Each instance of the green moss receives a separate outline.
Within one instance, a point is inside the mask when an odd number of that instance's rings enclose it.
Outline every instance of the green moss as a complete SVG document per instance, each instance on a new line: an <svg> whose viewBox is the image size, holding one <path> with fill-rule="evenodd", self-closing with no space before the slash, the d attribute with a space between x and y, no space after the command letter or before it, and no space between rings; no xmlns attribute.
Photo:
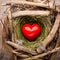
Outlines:
<svg viewBox="0 0 60 60"><path fill-rule="evenodd" d="M50 26L44 21L48 21L47 18L49 17L43 16L45 17L41 16L34 16L36 17L28 16L25 16L21 17L15 18L13 23L14 25L14 30L16 34L17 39L20 39L24 41L23 45L28 48L32 49L36 49L34 48L42 41L46 38L49 32L49 28ZM31 23L29 24L37 23L41 25L42 31L41 35L34 41L32 41L32 42L27 40L23 35L21 29L22 25L26 23Z"/></svg>

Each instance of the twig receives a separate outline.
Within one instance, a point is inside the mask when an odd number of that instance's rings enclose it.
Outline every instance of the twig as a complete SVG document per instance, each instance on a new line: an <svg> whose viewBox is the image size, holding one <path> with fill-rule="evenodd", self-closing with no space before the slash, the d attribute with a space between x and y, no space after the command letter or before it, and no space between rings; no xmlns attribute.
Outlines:
<svg viewBox="0 0 60 60"><path fill-rule="evenodd" d="M47 2L47 0L32 0L34 1L32 2L43 3Z"/></svg>
<svg viewBox="0 0 60 60"><path fill-rule="evenodd" d="M7 45L6 46L9 52L14 54L14 56L18 56L24 58L26 58L30 56L25 54L24 54L20 52L16 52L16 50L13 50L11 46Z"/></svg>
<svg viewBox="0 0 60 60"><path fill-rule="evenodd" d="M59 28L57 34L58 34L57 38L58 37L55 48L59 47L60 45L60 25L59 23ZM56 52L58 53L53 53L50 59L51 60L55 60L56 59L57 60L60 55L60 51Z"/></svg>
<svg viewBox="0 0 60 60"><path fill-rule="evenodd" d="M59 33L58 36L59 34L56 45L55 47L59 47L60 45L60 23L59 26L59 31L58 29Z"/></svg>
<svg viewBox="0 0 60 60"><path fill-rule="evenodd" d="M36 54L36 52L29 49L23 46L21 46L15 43L8 41L6 41L7 44L14 47L15 48L21 51L23 51L31 54L34 55Z"/></svg>
<svg viewBox="0 0 60 60"><path fill-rule="evenodd" d="M34 60L35 58L35 60L39 58L43 57L52 53L54 53L60 50L60 47L56 48L55 48L51 51L49 51L47 52L36 56L30 57L26 59L23 60Z"/></svg>
<svg viewBox="0 0 60 60"><path fill-rule="evenodd" d="M30 56L17 52L13 50L12 53L13 53L18 56L24 58L28 58Z"/></svg>
<svg viewBox="0 0 60 60"><path fill-rule="evenodd" d="M12 19L11 10L10 12L10 7L7 9L9 21L10 20Z"/></svg>
<svg viewBox="0 0 60 60"><path fill-rule="evenodd" d="M51 3L49 4L50 6L49 8L48 3L44 4L45 3L38 3L26 1L22 1L16 0L15 1L11 1L1 4L4 5L10 5L19 4L23 4L24 5L25 4L30 5L43 7L51 9L54 9L53 2L49 2Z"/></svg>
<svg viewBox="0 0 60 60"><path fill-rule="evenodd" d="M36 15L47 16L50 14L50 11L20 11L12 13L12 17L23 16L28 15L32 15L32 16Z"/></svg>
<svg viewBox="0 0 60 60"><path fill-rule="evenodd" d="M44 50L48 44L52 41L54 37L56 32L57 32L59 25L60 19L60 15L58 14L55 21L54 25L51 31L44 41L38 46L42 46L44 49L42 49L39 47L37 49L38 54L39 53Z"/></svg>
<svg viewBox="0 0 60 60"><path fill-rule="evenodd" d="M13 30L13 23L11 10L9 7L7 11L8 13L8 17L10 26L9 26L11 34L12 34L12 42L15 42L15 36Z"/></svg>

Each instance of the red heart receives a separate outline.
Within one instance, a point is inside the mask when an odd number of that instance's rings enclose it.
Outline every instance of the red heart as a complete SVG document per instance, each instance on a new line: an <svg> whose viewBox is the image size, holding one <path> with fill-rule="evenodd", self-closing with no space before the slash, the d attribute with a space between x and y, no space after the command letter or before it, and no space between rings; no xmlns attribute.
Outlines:
<svg viewBox="0 0 60 60"><path fill-rule="evenodd" d="M36 24L24 24L22 27L22 32L25 37L26 38L30 41L32 41L38 37L41 33L41 26L40 25L35 23Z"/></svg>

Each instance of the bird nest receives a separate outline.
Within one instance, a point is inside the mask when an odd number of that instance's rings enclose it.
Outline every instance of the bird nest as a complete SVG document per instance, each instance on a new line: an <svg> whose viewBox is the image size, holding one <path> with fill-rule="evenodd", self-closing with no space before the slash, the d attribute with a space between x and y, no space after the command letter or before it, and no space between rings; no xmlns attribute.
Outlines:
<svg viewBox="0 0 60 60"><path fill-rule="evenodd" d="M9 5L10 6L7 10L7 15L4 25L4 30L6 31L4 31L6 35L6 39L5 43L11 46L12 46L13 49L11 49L11 52L15 54L17 55L15 56L19 56L21 60L23 59L24 60L32 60L37 59L35 60L40 59L42 58L39 58L49 54L50 53L57 52L55 51L59 49L57 48L52 50L52 52L50 51L49 53L49 50L46 54L45 51L46 53L46 48L50 43L53 39L58 29L59 25L59 21L58 17L59 19L59 14L57 14L57 10L56 12L54 6L52 9L51 5L49 8L49 4L45 3L45 0L44 3L40 3L25 1L19 1L15 2L17 1L11 1L13 2L8 2L2 5ZM22 31L21 32L22 25L26 24L24 23L30 23L31 24L36 23L41 25L42 31L41 35L36 38L34 42L33 40L32 42L27 39L23 36Z"/></svg>

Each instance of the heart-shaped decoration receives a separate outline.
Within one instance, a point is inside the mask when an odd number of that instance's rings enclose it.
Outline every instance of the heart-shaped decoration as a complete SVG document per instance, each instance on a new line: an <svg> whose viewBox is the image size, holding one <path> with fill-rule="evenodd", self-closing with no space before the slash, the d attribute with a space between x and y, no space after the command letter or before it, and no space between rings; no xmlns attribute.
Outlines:
<svg viewBox="0 0 60 60"><path fill-rule="evenodd" d="M24 24L22 27L22 32L25 37L26 38L30 41L34 41L41 33L41 26L40 25L35 23L36 24Z"/></svg>

